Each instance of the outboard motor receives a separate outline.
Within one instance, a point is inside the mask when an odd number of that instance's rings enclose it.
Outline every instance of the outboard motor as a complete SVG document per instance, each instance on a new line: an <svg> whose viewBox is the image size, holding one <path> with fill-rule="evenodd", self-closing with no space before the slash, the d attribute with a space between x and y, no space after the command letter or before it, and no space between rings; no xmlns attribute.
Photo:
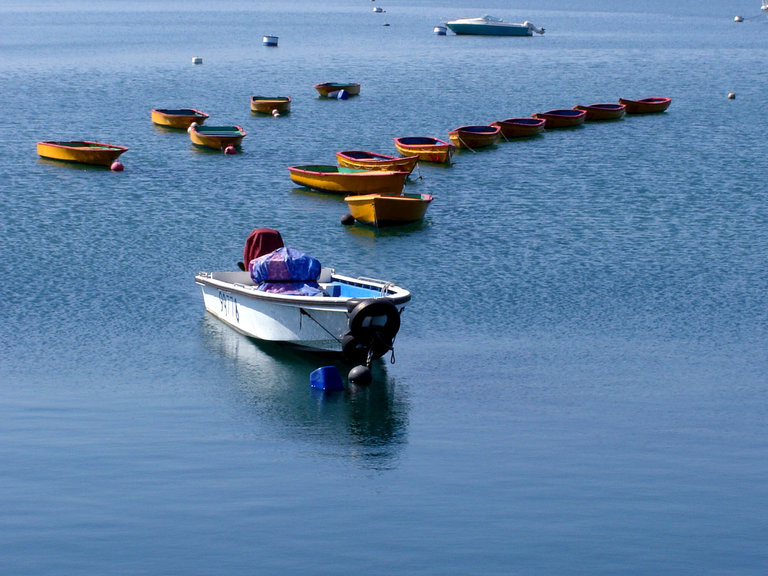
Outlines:
<svg viewBox="0 0 768 576"><path fill-rule="evenodd" d="M542 27L543 28L538 28L528 21L524 21L523 24L528 27L528 29L535 33L543 35L545 31L546 30Z"/></svg>

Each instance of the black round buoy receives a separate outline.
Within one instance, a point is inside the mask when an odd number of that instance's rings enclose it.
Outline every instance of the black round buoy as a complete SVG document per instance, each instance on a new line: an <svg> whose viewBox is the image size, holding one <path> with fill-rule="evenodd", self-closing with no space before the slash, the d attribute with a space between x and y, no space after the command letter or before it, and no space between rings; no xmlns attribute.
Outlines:
<svg viewBox="0 0 768 576"><path fill-rule="evenodd" d="M348 380L354 384L363 385L367 385L371 383L372 379L372 375L371 370L367 367L362 365L358 365L351 369L348 375Z"/></svg>
<svg viewBox="0 0 768 576"><path fill-rule="evenodd" d="M730 92L728 95L728 99L735 99L735 94L734 92Z"/></svg>
<svg viewBox="0 0 768 576"><path fill-rule="evenodd" d="M341 223L346 226L348 226L354 224L355 220L355 219L351 214L347 213L348 214L344 214L341 218Z"/></svg>

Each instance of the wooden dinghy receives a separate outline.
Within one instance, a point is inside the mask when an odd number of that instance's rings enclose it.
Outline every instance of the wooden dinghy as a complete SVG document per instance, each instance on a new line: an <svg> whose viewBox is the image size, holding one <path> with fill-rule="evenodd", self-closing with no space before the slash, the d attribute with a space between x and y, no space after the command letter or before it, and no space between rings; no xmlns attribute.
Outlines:
<svg viewBox="0 0 768 576"><path fill-rule="evenodd" d="M332 95L343 90L350 96L360 95L360 83L348 83L326 82L324 83L316 84L314 87L322 97L333 97Z"/></svg>
<svg viewBox="0 0 768 576"><path fill-rule="evenodd" d="M404 171L363 170L327 165L301 165L288 167L291 180L300 185L311 189L338 194L354 195L361 194L400 194L404 186L408 173Z"/></svg>
<svg viewBox="0 0 768 576"><path fill-rule="evenodd" d="M37 152L40 157L67 162L79 163L104 166L111 166L121 154L127 151L127 147L91 141L42 141L37 143Z"/></svg>
<svg viewBox="0 0 768 576"><path fill-rule="evenodd" d="M344 199L348 206L351 214L357 221L363 224L378 227L408 224L422 220L433 198L430 194L410 194L406 193L401 195L383 195L379 194L346 196Z"/></svg>
<svg viewBox="0 0 768 576"><path fill-rule="evenodd" d="M619 99L619 103L625 105L627 114L639 114L660 113L665 111L671 104L671 98L665 97L651 97L638 100L633 100L621 98Z"/></svg>
<svg viewBox="0 0 768 576"><path fill-rule="evenodd" d="M399 157L358 150L347 150L336 153L337 162L340 166L348 168L368 170L378 170L405 171L410 174L415 167L419 159L418 155Z"/></svg>
<svg viewBox="0 0 768 576"><path fill-rule="evenodd" d="M204 123L205 120L209 118L209 115L196 109L182 108L184 109L153 109L151 112L151 118L153 123L161 126L186 130L194 122L199 125Z"/></svg>
<svg viewBox="0 0 768 576"><path fill-rule="evenodd" d="M499 121L491 122L491 126L498 126L502 137L506 139L522 138L535 136L543 132L545 127L546 121L542 119L530 117L523 117L521 118L510 118Z"/></svg>
<svg viewBox="0 0 768 576"><path fill-rule="evenodd" d="M191 141L196 145L214 149L224 149L231 145L237 148L241 145L242 140L246 135L244 129L239 126L234 125L216 126L200 126L194 123L188 129Z"/></svg>
<svg viewBox="0 0 768 576"><path fill-rule="evenodd" d="M584 124L586 117L586 111L582 110L566 109L556 109L545 112L533 114L533 117L546 120L545 129L551 129L572 127Z"/></svg>
<svg viewBox="0 0 768 576"><path fill-rule="evenodd" d="M289 97L274 97L252 96L250 105L251 111L256 113L273 115L278 114L285 114L290 112L292 99Z"/></svg>
<svg viewBox="0 0 768 576"><path fill-rule="evenodd" d="M626 112L626 106L623 104L601 103L585 106L577 105L573 108L576 110L582 110L586 112L585 121L596 121L615 120L623 118Z"/></svg>
<svg viewBox="0 0 768 576"><path fill-rule="evenodd" d="M485 125L471 125L469 126L462 126L449 132L449 137L452 144L457 148L477 149L490 146L496 144L500 138L500 130L499 126Z"/></svg>
<svg viewBox="0 0 768 576"><path fill-rule="evenodd" d="M399 153L404 156L409 156L416 155L422 161L436 163L449 163L454 149L451 143L432 137L395 137L394 142L395 146Z"/></svg>

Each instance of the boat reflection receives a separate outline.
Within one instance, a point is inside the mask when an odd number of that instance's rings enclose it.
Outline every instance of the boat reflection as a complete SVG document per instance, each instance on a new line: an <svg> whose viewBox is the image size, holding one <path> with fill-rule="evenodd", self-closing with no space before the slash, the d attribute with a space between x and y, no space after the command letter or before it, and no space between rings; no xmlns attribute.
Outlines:
<svg viewBox="0 0 768 576"><path fill-rule="evenodd" d="M281 427L279 434L317 445L318 454L355 460L362 467L374 469L388 469L396 466L399 453L406 441L407 423L407 399L402 390L395 390L394 380L386 373L386 357L372 363L373 383L368 386L358 386L345 382L349 368L332 356L303 351L277 344L255 341L237 332L206 315L201 325L204 345L231 362L243 399L259 418L268 419ZM346 384L345 391L328 393L310 388L310 373L320 366L336 365Z"/></svg>

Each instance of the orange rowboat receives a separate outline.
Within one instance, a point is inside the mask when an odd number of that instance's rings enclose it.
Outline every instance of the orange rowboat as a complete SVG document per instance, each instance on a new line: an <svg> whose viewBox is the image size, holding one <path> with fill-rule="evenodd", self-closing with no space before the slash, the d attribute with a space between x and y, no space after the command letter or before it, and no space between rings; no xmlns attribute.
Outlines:
<svg viewBox="0 0 768 576"><path fill-rule="evenodd" d="M88 141L43 141L37 143L37 153L44 158L62 161L105 166L110 166L123 153L127 151L127 147Z"/></svg>
<svg viewBox="0 0 768 576"><path fill-rule="evenodd" d="M405 171L410 174L415 167L419 159L417 155L402 157L398 157L364 151L354 150L336 152L337 163L342 167L367 170L380 170Z"/></svg>
<svg viewBox="0 0 768 576"><path fill-rule="evenodd" d="M182 129L188 129L190 125L194 122L202 125L209 115L198 110L194 109L153 109L151 112L151 118L153 123L166 127Z"/></svg>
<svg viewBox="0 0 768 576"><path fill-rule="evenodd" d="M328 97L332 94L343 90L350 96L360 95L360 83L342 83L326 82L314 85L314 87L322 97Z"/></svg>
<svg viewBox="0 0 768 576"><path fill-rule="evenodd" d="M652 97L638 100L632 100L620 98L618 103L625 105L627 114L637 114L660 113L665 111L671 103L671 99L667 97Z"/></svg>
<svg viewBox="0 0 768 576"><path fill-rule="evenodd" d="M449 163L453 152L453 146L448 142L432 137L398 137L394 139L395 146L399 153L404 156L408 156L417 155L420 161L438 163Z"/></svg>
<svg viewBox="0 0 768 576"><path fill-rule="evenodd" d="M449 139L456 148L462 148L473 149L487 147L496 144L500 138L500 127L488 125L473 125L471 126L463 126L455 129L449 132Z"/></svg>
<svg viewBox="0 0 768 576"><path fill-rule="evenodd" d="M242 139L246 136L246 132L239 126L199 126L193 123L188 130L192 143L199 146L216 149L224 149L231 145L236 147L240 146Z"/></svg>
<svg viewBox="0 0 768 576"><path fill-rule="evenodd" d="M602 103L600 104L594 104L587 106L578 105L573 108L576 110L582 110L586 112L586 121L594 121L615 120L623 118L626 112L626 107L624 104Z"/></svg>
<svg viewBox="0 0 768 576"><path fill-rule="evenodd" d="M428 194L417 194L385 195L373 194L371 195L362 195L348 196L344 198L353 217L360 223L377 227L407 224L422 220L433 197Z"/></svg>
<svg viewBox="0 0 768 576"><path fill-rule="evenodd" d="M571 127L580 125L584 123L586 118L586 111L582 110L566 109L556 109L545 112L532 114L534 118L538 118L546 120L545 128L547 129Z"/></svg>
<svg viewBox="0 0 768 576"><path fill-rule="evenodd" d="M491 126L498 126L502 137L506 139L529 137L535 136L544 131L546 121L543 119L528 117L521 118L510 118L500 121L491 122Z"/></svg>
<svg viewBox="0 0 768 576"><path fill-rule="evenodd" d="M263 114L268 114L275 115L275 113L280 114L284 114L290 112L292 98L288 97L276 97L252 96L250 107L252 112Z"/></svg>
<svg viewBox="0 0 768 576"><path fill-rule="evenodd" d="M404 186L408 173L403 171L362 170L326 165L303 165L288 167L291 180L299 185L324 192L349 195L368 194L400 194Z"/></svg>

